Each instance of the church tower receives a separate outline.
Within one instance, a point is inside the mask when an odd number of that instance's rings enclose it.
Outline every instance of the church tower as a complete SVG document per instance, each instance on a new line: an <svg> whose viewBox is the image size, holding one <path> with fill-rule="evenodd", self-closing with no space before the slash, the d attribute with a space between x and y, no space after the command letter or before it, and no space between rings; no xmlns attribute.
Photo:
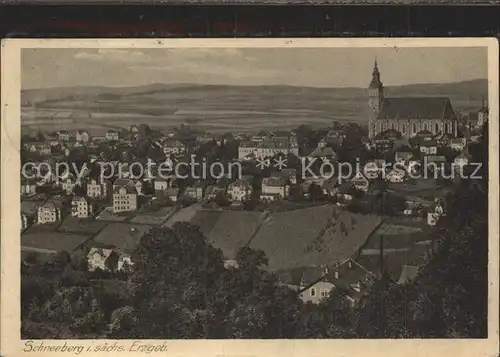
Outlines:
<svg viewBox="0 0 500 357"><path fill-rule="evenodd" d="M375 130L375 122L379 112L383 99L383 84L380 79L380 74L377 63L375 59L372 75L372 79L370 83L368 88L369 102L370 113L369 122L369 137L371 138L376 135Z"/></svg>

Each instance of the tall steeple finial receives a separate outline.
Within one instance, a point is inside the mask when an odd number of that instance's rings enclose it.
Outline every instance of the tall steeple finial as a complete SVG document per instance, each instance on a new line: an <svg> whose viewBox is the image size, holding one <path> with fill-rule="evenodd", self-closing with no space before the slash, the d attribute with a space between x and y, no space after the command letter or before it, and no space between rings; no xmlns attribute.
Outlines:
<svg viewBox="0 0 500 357"><path fill-rule="evenodd" d="M375 57L374 61L374 65L372 75L372 79L369 87L372 88L380 88L382 87L382 83L380 79L380 74L376 57Z"/></svg>

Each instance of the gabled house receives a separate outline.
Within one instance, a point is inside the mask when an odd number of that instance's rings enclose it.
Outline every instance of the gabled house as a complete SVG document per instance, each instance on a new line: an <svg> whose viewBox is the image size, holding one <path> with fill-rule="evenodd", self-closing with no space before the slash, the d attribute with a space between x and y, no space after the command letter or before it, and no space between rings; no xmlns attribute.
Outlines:
<svg viewBox="0 0 500 357"><path fill-rule="evenodd" d="M362 191L367 192L369 187L369 182L367 178L365 177L361 171L358 171L355 175L351 180L351 182L354 186L357 189Z"/></svg>
<svg viewBox="0 0 500 357"><path fill-rule="evenodd" d="M60 201L55 200L53 201L49 201L39 206L37 210L37 224L53 223L58 221L62 219L62 214L63 206Z"/></svg>
<svg viewBox="0 0 500 357"><path fill-rule="evenodd" d="M105 139L109 141L119 141L120 137L120 135L118 131L110 129L110 130L107 131L105 135Z"/></svg>
<svg viewBox="0 0 500 357"><path fill-rule="evenodd" d="M36 189L36 185L35 181L30 179L26 179L22 176L21 181L20 194L23 196L28 196L35 195L37 190Z"/></svg>
<svg viewBox="0 0 500 357"><path fill-rule="evenodd" d="M385 179L390 182L393 183L400 183L404 182L405 178L405 173L403 170L397 169L393 169L395 170L391 170L388 174L387 173Z"/></svg>
<svg viewBox="0 0 500 357"><path fill-rule="evenodd" d="M125 271L132 266L130 255L124 253L120 253L115 250L106 248L92 247L87 255L88 270L92 272L99 269L105 272L110 272Z"/></svg>
<svg viewBox="0 0 500 357"><path fill-rule="evenodd" d="M307 156L312 159L317 158L315 159L331 160L335 160L337 157L337 155L333 149L334 148L323 146L319 146L311 152L311 153Z"/></svg>
<svg viewBox="0 0 500 357"><path fill-rule="evenodd" d="M456 151L463 151L467 145L466 140L465 138L453 138L455 139L451 139L449 145L450 148Z"/></svg>
<svg viewBox="0 0 500 357"><path fill-rule="evenodd" d="M76 185L77 185L76 180L74 175L70 174L65 178L61 180L61 187L62 191L68 195L72 194Z"/></svg>
<svg viewBox="0 0 500 357"><path fill-rule="evenodd" d="M87 218L91 216L94 212L93 205L91 202L84 197L75 196L72 200L71 205L72 207L71 211L71 215L74 217L81 218Z"/></svg>
<svg viewBox="0 0 500 357"><path fill-rule="evenodd" d="M266 198L273 199L277 197L284 198L288 196L288 186L284 178L278 178L270 177L262 179L262 191L261 198Z"/></svg>
<svg viewBox="0 0 500 357"><path fill-rule="evenodd" d="M252 186L247 180L241 179L233 182L229 184L227 191L228 196L234 201L243 201L250 197L252 193Z"/></svg>
<svg viewBox="0 0 500 357"><path fill-rule="evenodd" d="M64 131L60 131L56 134L58 135L58 140L61 141L69 141L70 139L70 135L68 131L66 131L62 130Z"/></svg>
<svg viewBox="0 0 500 357"><path fill-rule="evenodd" d="M212 200L216 198L218 194L225 194L225 189L221 187L209 185L206 189L204 198L207 200Z"/></svg>
<svg viewBox="0 0 500 357"><path fill-rule="evenodd" d="M138 206L138 196L136 188L133 182L129 180L116 180L113 186L113 213L126 212L132 212L137 210Z"/></svg>
<svg viewBox="0 0 500 357"><path fill-rule="evenodd" d="M420 151L422 154L429 155L436 155L437 151L437 144L436 140L431 140L433 139L429 140L423 140L420 144Z"/></svg>
<svg viewBox="0 0 500 357"><path fill-rule="evenodd" d="M90 136L88 132L84 130L78 130L76 133L76 141L82 143L88 143L90 140Z"/></svg>
<svg viewBox="0 0 500 357"><path fill-rule="evenodd" d="M177 140L168 140L163 143L163 153L168 156L169 155L178 155L182 154L186 152L186 148L184 144Z"/></svg>
<svg viewBox="0 0 500 357"><path fill-rule="evenodd" d="M204 189L203 185L198 183L192 186L190 186L186 187L184 194L185 195L199 201L203 200L204 190Z"/></svg>
<svg viewBox="0 0 500 357"><path fill-rule="evenodd" d="M364 176L368 179L377 179L381 171L381 169L377 164L375 161L369 161L364 165L363 170Z"/></svg>
<svg viewBox="0 0 500 357"><path fill-rule="evenodd" d="M86 191L87 192L87 196L93 198L103 198L107 196L110 191L111 187L111 185L109 181L101 180L101 182L95 179L91 179L87 184Z"/></svg>

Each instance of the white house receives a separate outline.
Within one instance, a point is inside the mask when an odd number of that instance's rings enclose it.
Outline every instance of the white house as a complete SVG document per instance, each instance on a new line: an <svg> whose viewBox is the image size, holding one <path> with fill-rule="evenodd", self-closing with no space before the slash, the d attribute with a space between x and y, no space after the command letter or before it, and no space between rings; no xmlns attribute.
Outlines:
<svg viewBox="0 0 500 357"><path fill-rule="evenodd" d="M95 271L99 269L106 272L111 272L122 271L127 270L127 267L131 267L133 265L129 254L119 253L112 249L92 247L87 255L88 269L90 271Z"/></svg>
<svg viewBox="0 0 500 357"><path fill-rule="evenodd" d="M72 200L72 206L71 213L73 217L82 218L87 218L93 214L93 205L87 199L83 197L75 196Z"/></svg>
<svg viewBox="0 0 500 357"><path fill-rule="evenodd" d="M405 178L405 173L404 171L399 169L396 169L391 171L386 175L385 179L390 182L393 183L400 183L404 182Z"/></svg>
<svg viewBox="0 0 500 357"><path fill-rule="evenodd" d="M111 129L107 131L105 135L105 139L109 141L118 141L119 139L119 132Z"/></svg>
<svg viewBox="0 0 500 357"><path fill-rule="evenodd" d="M94 179L91 179L87 184L87 196L93 198L102 198L107 196L109 191L110 186L109 182L104 181L100 182Z"/></svg>
<svg viewBox="0 0 500 357"><path fill-rule="evenodd" d="M37 208L37 221L39 224L52 223L56 222L62 218L62 204L59 202L53 201L55 202L47 202Z"/></svg>
<svg viewBox="0 0 500 357"><path fill-rule="evenodd" d="M466 139L464 138L453 138L450 140L449 147L452 149L456 151L462 151L465 149L466 145Z"/></svg>
<svg viewBox="0 0 500 357"><path fill-rule="evenodd" d="M79 142L84 143L88 143L90 140L90 136L88 132L83 130L80 130L76 132L76 141Z"/></svg>
<svg viewBox="0 0 500 357"><path fill-rule="evenodd" d="M268 178L264 178L262 181L262 195L266 196L267 195L277 195L281 198L284 198L288 196L288 186L285 179L281 177L279 178L273 177Z"/></svg>
<svg viewBox="0 0 500 357"><path fill-rule="evenodd" d="M242 201L248 198L252 193L252 187L248 181L241 179L230 183L227 190L227 192L228 196L234 201Z"/></svg>

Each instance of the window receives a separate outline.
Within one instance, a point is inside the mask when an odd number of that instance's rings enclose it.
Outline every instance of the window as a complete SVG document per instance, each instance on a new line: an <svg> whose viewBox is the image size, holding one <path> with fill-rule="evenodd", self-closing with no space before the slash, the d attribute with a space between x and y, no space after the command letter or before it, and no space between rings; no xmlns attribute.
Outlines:
<svg viewBox="0 0 500 357"><path fill-rule="evenodd" d="M315 288L311 288L310 293L311 297L315 297L316 295L316 290Z"/></svg>
<svg viewBox="0 0 500 357"><path fill-rule="evenodd" d="M413 133L416 133L417 132L417 128L416 124L413 124Z"/></svg>
<svg viewBox="0 0 500 357"><path fill-rule="evenodd" d="M438 133L439 131L439 125L437 122L435 125L435 133Z"/></svg>
<svg viewBox="0 0 500 357"><path fill-rule="evenodd" d="M327 297L329 296L329 292L328 290L324 290L321 292L321 296L323 297Z"/></svg>
<svg viewBox="0 0 500 357"><path fill-rule="evenodd" d="M428 129L427 124L428 123L424 123L423 126L423 130L427 130Z"/></svg>
<svg viewBox="0 0 500 357"><path fill-rule="evenodd" d="M403 133L407 132L406 131L406 126L404 123L401 127L402 134Z"/></svg>

